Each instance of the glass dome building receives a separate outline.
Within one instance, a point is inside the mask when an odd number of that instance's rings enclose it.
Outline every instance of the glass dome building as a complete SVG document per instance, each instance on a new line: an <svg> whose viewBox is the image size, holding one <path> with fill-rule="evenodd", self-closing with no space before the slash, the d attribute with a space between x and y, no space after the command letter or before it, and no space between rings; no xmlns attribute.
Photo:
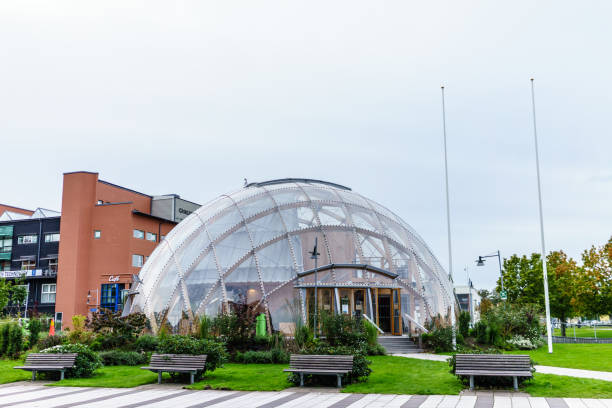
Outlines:
<svg viewBox="0 0 612 408"><path fill-rule="evenodd" d="M162 324L176 328L182 320L191 321L201 315L213 316L231 311L237 304L249 304L265 313L269 328L291 334L300 318L303 322L315 309L315 291L317 308L334 313L364 315L377 324L384 332L397 335L413 331L433 315L449 315L452 294L452 284L447 274L426 244L408 224L383 206L341 185L311 179L283 179L245 185L242 189L219 197L200 208L175 227L154 251L143 267L131 291L125 310L146 313L155 332ZM312 253L316 242L318 255L315 260Z"/></svg>

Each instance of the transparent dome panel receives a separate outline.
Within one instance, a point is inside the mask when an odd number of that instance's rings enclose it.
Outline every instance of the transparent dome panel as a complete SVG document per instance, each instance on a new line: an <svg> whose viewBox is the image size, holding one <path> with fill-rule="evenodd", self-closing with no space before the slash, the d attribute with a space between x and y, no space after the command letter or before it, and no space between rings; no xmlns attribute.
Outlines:
<svg viewBox="0 0 612 408"><path fill-rule="evenodd" d="M257 247L267 242L285 234L285 229L283 223L283 221L278 213L275 212L263 217L252 220L247 226L251 235L253 242L253 246Z"/></svg>
<svg viewBox="0 0 612 408"><path fill-rule="evenodd" d="M231 267L252 250L250 238L246 228L242 227L236 231L230 236L221 241L215 245L215 250L217 258L218 264L222 271L225 271Z"/></svg>
<svg viewBox="0 0 612 408"><path fill-rule="evenodd" d="M266 194L261 194L239 203L238 206L244 218L247 219L255 215L272 209L276 209L276 205L274 201Z"/></svg>
<svg viewBox="0 0 612 408"><path fill-rule="evenodd" d="M296 275L293 266L294 266L289 249L289 245L288 240L284 239L260 250L256 253L261 272L261 278L265 285L276 284L292 279Z"/></svg>
<svg viewBox="0 0 612 408"><path fill-rule="evenodd" d="M228 275L224 280L228 301L232 303L252 305L256 305L262 299L262 289L259 278L259 274L257 268L254 258L250 257L247 261L243 262L241 265Z"/></svg>

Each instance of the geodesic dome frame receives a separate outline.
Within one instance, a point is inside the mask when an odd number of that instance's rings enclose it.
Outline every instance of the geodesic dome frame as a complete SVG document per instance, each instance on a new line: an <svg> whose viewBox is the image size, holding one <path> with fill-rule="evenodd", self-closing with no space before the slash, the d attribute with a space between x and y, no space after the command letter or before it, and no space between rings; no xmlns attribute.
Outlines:
<svg viewBox="0 0 612 408"><path fill-rule="evenodd" d="M175 328L182 319L192 320L202 314L213 316L231 309L229 305L243 301L265 310L269 327L279 330L279 322L291 320L292 303L301 305L301 314L304 318L304 292L297 289L304 278L303 272L315 267L308 253L317 237L321 254L319 265L332 265L326 279L328 285L341 287L352 282L344 275L336 273L334 264L362 264L388 271L397 277L391 283L402 292L402 315L419 324L435 314L447 315L452 297L452 285L446 273L425 243L411 227L385 207L338 184L306 179L282 179L250 184L237 191L221 196L198 209L173 229L154 251L141 270L137 285L131 289L135 295L125 307L131 311L143 311L149 318L154 330L166 323Z"/></svg>

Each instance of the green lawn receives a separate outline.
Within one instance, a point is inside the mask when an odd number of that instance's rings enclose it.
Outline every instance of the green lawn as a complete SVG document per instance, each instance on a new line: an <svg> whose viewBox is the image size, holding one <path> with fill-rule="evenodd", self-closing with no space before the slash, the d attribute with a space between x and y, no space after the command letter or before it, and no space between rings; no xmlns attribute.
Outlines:
<svg viewBox="0 0 612 408"><path fill-rule="evenodd" d="M595 332L594 328L590 327L575 328L575 337L586 337L595 338ZM599 326L596 331L597 338L612 338L612 327L599 328ZM566 330L566 337L574 337L574 328L569 326ZM553 335L557 336L561 336L561 329L554 329Z"/></svg>
<svg viewBox="0 0 612 408"><path fill-rule="evenodd" d="M227 389L245 391L279 391L294 386L287 381L288 373L282 372L288 365L276 364L244 364L226 363L223 368L219 368L212 372L206 373L204 379L186 388L200 390L208 387L215 389Z"/></svg>
<svg viewBox="0 0 612 408"><path fill-rule="evenodd" d="M612 372L612 344L553 344L553 353L549 355L547 345L536 350L522 350L507 352L513 354L529 354L534 361L538 364L551 366Z"/></svg>
<svg viewBox="0 0 612 408"><path fill-rule="evenodd" d="M100 387L119 388L124 388L135 387L141 385L153 383L157 381L157 374L147 370L143 370L135 366L109 366L98 369L92 377L86 378L70 378L55 382L49 385L56 386ZM167 380L170 378L168 374L164 374L164 379Z"/></svg>
<svg viewBox="0 0 612 408"><path fill-rule="evenodd" d="M373 362L369 367L373 370L367 382L351 384L344 388L342 392L361 393L404 394L446 394L457 395L463 388L461 382L453 375L449 373L449 365L444 362L431 361L389 356L373 356L367 358Z"/></svg>
<svg viewBox="0 0 612 408"><path fill-rule="evenodd" d="M535 373L534 379L526 383L525 392L535 397L550 397L597 398L612 398L612 382L571 377Z"/></svg>
<svg viewBox="0 0 612 408"><path fill-rule="evenodd" d="M18 366L23 365L23 361L19 360L0 360L0 384L31 379L31 373L27 371L13 369L14 366Z"/></svg>

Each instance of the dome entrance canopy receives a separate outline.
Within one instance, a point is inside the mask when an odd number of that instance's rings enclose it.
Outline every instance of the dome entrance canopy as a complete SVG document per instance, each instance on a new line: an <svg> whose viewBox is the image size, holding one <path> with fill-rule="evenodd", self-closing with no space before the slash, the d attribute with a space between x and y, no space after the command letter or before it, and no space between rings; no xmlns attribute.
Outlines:
<svg viewBox="0 0 612 408"><path fill-rule="evenodd" d="M408 224L379 204L338 184L304 179L283 179L260 183L252 183L237 191L221 196L198 209L173 229L145 263L139 275L138 294L133 298L131 310L145 312L156 331L163 323L175 327L180 319L193 319L202 313L213 316L230 310L233 304L244 302L262 309L269 321L269 326L276 330L296 316L295 308L304 308L304 294L294 286L313 278L307 273L315 267L309 253L317 239L319 244L319 264L334 265L325 272L335 285L357 282L366 286L391 285L401 288L402 312L422 321L435 314L446 315L450 305L452 289L448 276L424 242Z"/></svg>

